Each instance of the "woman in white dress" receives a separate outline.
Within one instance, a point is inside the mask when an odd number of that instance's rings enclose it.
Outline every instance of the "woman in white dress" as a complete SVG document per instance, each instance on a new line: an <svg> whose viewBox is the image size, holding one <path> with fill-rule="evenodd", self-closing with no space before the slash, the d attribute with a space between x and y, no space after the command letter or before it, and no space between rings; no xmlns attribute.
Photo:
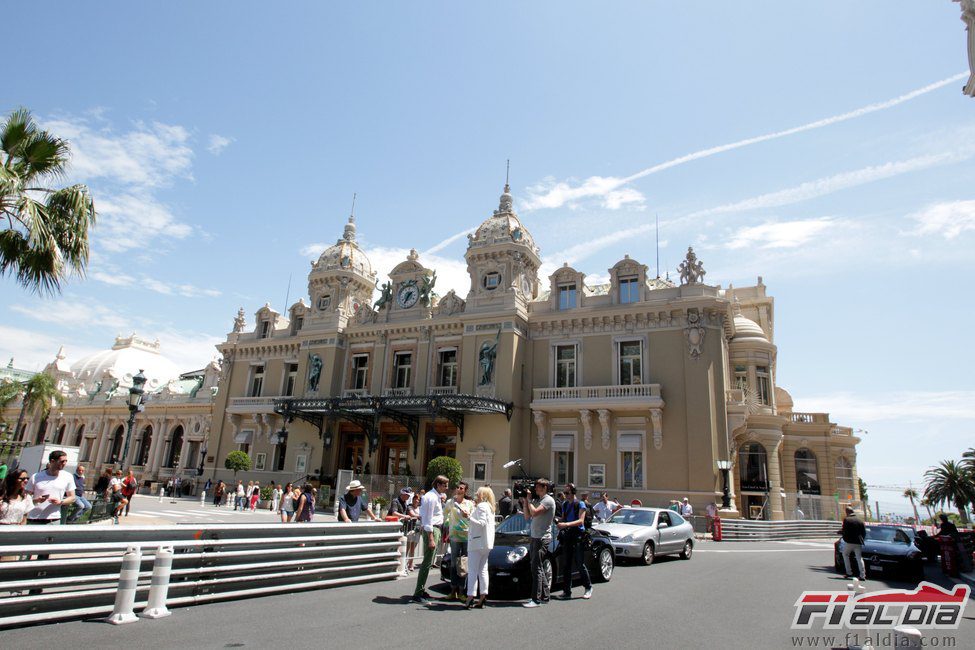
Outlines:
<svg viewBox="0 0 975 650"><path fill-rule="evenodd" d="M18 470L9 474L0 486L0 525L21 525L26 523L27 514L37 502L43 501L47 497L39 497L35 500L24 491L30 476L26 470Z"/></svg>
<svg viewBox="0 0 975 650"><path fill-rule="evenodd" d="M487 486L478 489L476 495L476 507L469 517L468 552L467 609L473 608L480 583L480 598L475 605L482 609L487 598L489 585L488 562L489 555L494 546L495 532L495 518L496 506L494 492Z"/></svg>

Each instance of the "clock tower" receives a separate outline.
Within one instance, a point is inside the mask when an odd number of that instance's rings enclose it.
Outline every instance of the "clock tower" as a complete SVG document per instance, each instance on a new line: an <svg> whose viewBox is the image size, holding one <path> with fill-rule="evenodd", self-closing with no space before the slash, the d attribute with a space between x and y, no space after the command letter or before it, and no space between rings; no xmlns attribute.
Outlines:
<svg viewBox="0 0 975 650"><path fill-rule="evenodd" d="M304 319L304 329L322 329L343 328L355 314L360 305L369 304L376 281L376 274L373 270L370 262L356 242L355 216L350 216L342 234L335 244L324 251L317 261L312 261L308 281L308 290L311 301Z"/></svg>
<svg viewBox="0 0 975 650"><path fill-rule="evenodd" d="M482 312L516 308L522 315L527 315L527 305L539 294L538 271L541 263L540 252L528 230L523 226L513 208L513 201L509 186L506 182L497 210L480 225L474 234L468 234L468 248L465 255L471 280L465 312Z"/></svg>
<svg viewBox="0 0 975 650"><path fill-rule="evenodd" d="M418 252L411 248L406 260L398 264L389 274L388 292L389 300L379 308L385 312L385 321L406 319L429 318L437 297L434 291L436 280L436 272L423 266L418 260Z"/></svg>

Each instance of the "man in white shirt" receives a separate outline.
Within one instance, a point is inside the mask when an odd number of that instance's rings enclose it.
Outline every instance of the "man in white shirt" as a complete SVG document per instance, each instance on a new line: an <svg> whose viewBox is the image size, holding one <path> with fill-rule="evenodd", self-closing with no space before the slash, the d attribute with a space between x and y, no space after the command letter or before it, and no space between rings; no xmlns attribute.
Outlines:
<svg viewBox="0 0 975 650"><path fill-rule="evenodd" d="M421 536L424 552L422 563L418 572L416 587L412 600L417 603L428 604L430 596L425 590L425 586L430 569L434 561L436 549L441 539L441 528L444 522L442 496L446 493L449 482L445 476L439 475L433 481L432 488L423 496L420 506L420 514Z"/></svg>
<svg viewBox="0 0 975 650"><path fill-rule="evenodd" d="M680 512L681 515L685 518L690 518L693 514L693 507L690 505L688 497L684 497Z"/></svg>
<svg viewBox="0 0 975 650"><path fill-rule="evenodd" d="M600 521L603 522L607 521L614 513L620 509L619 504L610 500L607 493L603 493L599 502L594 506L593 511L594 516Z"/></svg>
<svg viewBox="0 0 975 650"><path fill-rule="evenodd" d="M75 483L72 474L62 469L68 464L67 454L61 450L55 450L50 453L46 468L32 475L26 487L26 492L33 495L36 504L28 514L28 524L59 524L61 517L61 506L70 504L75 501ZM42 497L39 502L36 497Z"/></svg>
<svg viewBox="0 0 975 650"><path fill-rule="evenodd" d="M707 504L705 512L706 512L706 533L713 533L714 525L714 519L716 518L718 510L716 503L712 501Z"/></svg>

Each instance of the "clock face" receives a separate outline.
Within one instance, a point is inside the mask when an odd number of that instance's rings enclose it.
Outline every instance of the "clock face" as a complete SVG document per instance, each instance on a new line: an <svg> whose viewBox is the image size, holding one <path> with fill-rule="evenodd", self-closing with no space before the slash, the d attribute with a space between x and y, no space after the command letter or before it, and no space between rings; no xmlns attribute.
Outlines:
<svg viewBox="0 0 975 650"><path fill-rule="evenodd" d="M397 295L397 301L399 306L404 309L409 308L415 305L419 298L419 289L413 284L403 286L399 291Z"/></svg>

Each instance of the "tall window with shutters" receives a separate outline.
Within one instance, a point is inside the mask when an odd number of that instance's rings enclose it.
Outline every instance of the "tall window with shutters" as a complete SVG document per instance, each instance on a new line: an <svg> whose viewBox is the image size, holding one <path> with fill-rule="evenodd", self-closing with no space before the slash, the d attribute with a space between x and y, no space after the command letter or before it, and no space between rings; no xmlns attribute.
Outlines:
<svg viewBox="0 0 975 650"><path fill-rule="evenodd" d="M618 343L619 375L619 381L620 385L633 385L643 383L642 378L642 346L640 341L622 341Z"/></svg>
<svg viewBox="0 0 975 650"><path fill-rule="evenodd" d="M638 433L628 433L619 435L618 446L620 457L621 489L638 489L644 487L643 435Z"/></svg>
<svg viewBox="0 0 975 650"><path fill-rule="evenodd" d="M559 388L576 387L576 345L559 345L555 347L555 386Z"/></svg>

